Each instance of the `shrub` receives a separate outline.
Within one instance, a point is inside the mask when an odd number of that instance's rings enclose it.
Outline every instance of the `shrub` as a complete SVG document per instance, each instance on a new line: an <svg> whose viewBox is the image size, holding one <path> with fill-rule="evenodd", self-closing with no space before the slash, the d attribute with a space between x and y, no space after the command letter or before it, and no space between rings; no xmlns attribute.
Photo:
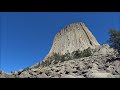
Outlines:
<svg viewBox="0 0 120 90"><path fill-rule="evenodd" d="M61 62L65 61L65 55L61 55L61 59L60 60Z"/></svg>
<svg viewBox="0 0 120 90"><path fill-rule="evenodd" d="M88 48L82 51L78 50L77 50L72 53L73 57L73 59L81 58L91 56L92 54L91 50L92 49Z"/></svg>
<svg viewBox="0 0 120 90"><path fill-rule="evenodd" d="M57 64L59 62L63 62L67 60L75 59L85 57L91 56L92 55L91 50L92 49L88 48L83 51L78 50L74 51L71 53L68 52L63 55L58 55L60 54L54 53L54 55L50 57L49 56L47 60L41 63L41 64L44 68L44 66L49 66L53 61L53 64Z"/></svg>
<svg viewBox="0 0 120 90"><path fill-rule="evenodd" d="M64 60L70 60L71 58L71 54L69 52L64 55Z"/></svg>
<svg viewBox="0 0 120 90"><path fill-rule="evenodd" d="M40 65L38 66L46 67L44 66L49 66L51 64L52 60L50 59L45 60L47 61L42 61Z"/></svg>
<svg viewBox="0 0 120 90"><path fill-rule="evenodd" d="M61 58L61 56L59 54L55 53L53 57L54 59L59 61Z"/></svg>
<svg viewBox="0 0 120 90"><path fill-rule="evenodd" d="M82 57L87 57L92 55L91 49L89 48L88 48L83 51L82 52Z"/></svg>
<svg viewBox="0 0 120 90"><path fill-rule="evenodd" d="M116 48L120 54L120 31L114 30L115 29L110 29L108 33L109 33L110 37L109 40L106 41L110 44L111 48L112 46L115 50Z"/></svg>
<svg viewBox="0 0 120 90"><path fill-rule="evenodd" d="M74 59L80 58L81 57L81 53L80 50L77 50L72 52L73 58Z"/></svg>

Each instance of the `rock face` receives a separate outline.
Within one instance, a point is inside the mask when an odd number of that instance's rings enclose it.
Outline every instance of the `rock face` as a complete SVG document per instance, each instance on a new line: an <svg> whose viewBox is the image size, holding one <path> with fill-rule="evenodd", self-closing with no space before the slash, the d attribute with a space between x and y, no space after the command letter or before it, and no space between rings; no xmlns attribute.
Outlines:
<svg viewBox="0 0 120 90"><path fill-rule="evenodd" d="M89 48L87 47L95 48L95 47L100 45L97 41L93 35L85 25L84 23L78 22L76 23L74 23L69 25L64 28L59 32L57 33L54 39L54 41L51 49L49 53L46 58L53 55L54 53L58 53L58 54L62 55L68 52L70 53L79 49L79 50L83 51L82 50Z"/></svg>

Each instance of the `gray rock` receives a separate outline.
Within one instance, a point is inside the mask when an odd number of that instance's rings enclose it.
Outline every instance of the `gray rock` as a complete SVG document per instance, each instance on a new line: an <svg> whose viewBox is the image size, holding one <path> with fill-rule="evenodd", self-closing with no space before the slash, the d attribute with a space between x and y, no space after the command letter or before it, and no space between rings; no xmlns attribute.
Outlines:
<svg viewBox="0 0 120 90"><path fill-rule="evenodd" d="M79 62L78 65L80 70L84 70L86 67L86 66L83 62Z"/></svg>
<svg viewBox="0 0 120 90"><path fill-rule="evenodd" d="M114 75L114 78L120 78L120 75Z"/></svg>
<svg viewBox="0 0 120 90"><path fill-rule="evenodd" d="M16 71L15 71L11 74L16 75L19 73Z"/></svg>
<svg viewBox="0 0 120 90"><path fill-rule="evenodd" d="M58 72L63 68L59 66L59 67L54 68L55 73L56 72Z"/></svg>
<svg viewBox="0 0 120 90"><path fill-rule="evenodd" d="M116 68L118 69L116 70L119 75L120 75L120 68Z"/></svg>
<svg viewBox="0 0 120 90"><path fill-rule="evenodd" d="M50 78L50 76L48 76L44 73L40 74L42 75L37 75L37 78Z"/></svg>
<svg viewBox="0 0 120 90"><path fill-rule="evenodd" d="M48 77L41 75L37 75L36 78L48 78Z"/></svg>
<svg viewBox="0 0 120 90"><path fill-rule="evenodd" d="M28 78L36 78L38 77L33 75Z"/></svg>
<svg viewBox="0 0 120 90"><path fill-rule="evenodd" d="M30 70L33 72L37 72L38 70L38 68L34 68Z"/></svg>
<svg viewBox="0 0 120 90"><path fill-rule="evenodd" d="M57 75L59 74L54 71L53 70L50 74L50 76L54 77L57 76L59 76Z"/></svg>
<svg viewBox="0 0 120 90"><path fill-rule="evenodd" d="M110 46L106 44L103 45L99 46L98 45L95 49L95 51L94 55L98 55L101 56L99 55L107 56L111 56L119 54L117 53L119 52L115 52L117 51L112 48L110 48Z"/></svg>
<svg viewBox="0 0 120 90"><path fill-rule="evenodd" d="M67 75L71 75L75 77L80 76L79 73L70 73Z"/></svg>
<svg viewBox="0 0 120 90"><path fill-rule="evenodd" d="M0 78L15 78L15 76L10 74L8 74L2 71L0 71Z"/></svg>
<svg viewBox="0 0 120 90"><path fill-rule="evenodd" d="M73 73L77 72L76 68L72 68L69 66L68 65L65 69L65 73L67 74L72 72Z"/></svg>
<svg viewBox="0 0 120 90"><path fill-rule="evenodd" d="M65 74L65 70L61 69L58 73L59 75L64 74Z"/></svg>
<svg viewBox="0 0 120 90"><path fill-rule="evenodd" d="M38 72L31 72L28 74L33 75L38 75L40 73Z"/></svg>
<svg viewBox="0 0 120 90"><path fill-rule="evenodd" d="M22 72L19 76L19 78L27 78L32 76L27 72L26 71Z"/></svg>
<svg viewBox="0 0 120 90"><path fill-rule="evenodd" d="M63 76L62 74L60 78L77 78L75 76L69 75L64 74Z"/></svg>
<svg viewBox="0 0 120 90"><path fill-rule="evenodd" d="M95 63L92 64L92 69L96 69L97 70L98 69L98 65Z"/></svg>
<svg viewBox="0 0 120 90"><path fill-rule="evenodd" d="M110 66L107 68L106 67L106 72L112 73L114 69Z"/></svg>
<svg viewBox="0 0 120 90"><path fill-rule="evenodd" d="M112 74L108 73L99 72L95 72L93 73L92 73L88 76L91 78L114 78L114 76Z"/></svg>
<svg viewBox="0 0 120 90"><path fill-rule="evenodd" d="M86 78L84 76L80 75L81 76L76 76L76 78Z"/></svg>
<svg viewBox="0 0 120 90"><path fill-rule="evenodd" d="M117 67L120 67L120 61L117 60L113 62L113 65Z"/></svg>

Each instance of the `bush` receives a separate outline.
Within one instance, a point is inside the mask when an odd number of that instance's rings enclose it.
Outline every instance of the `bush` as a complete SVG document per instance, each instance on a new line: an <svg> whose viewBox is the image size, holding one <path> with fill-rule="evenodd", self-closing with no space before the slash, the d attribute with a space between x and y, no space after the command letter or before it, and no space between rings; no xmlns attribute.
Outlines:
<svg viewBox="0 0 120 90"><path fill-rule="evenodd" d="M47 60L41 63L41 64L44 68L44 66L49 66L53 61L53 64L57 64L59 62L63 62L67 60L75 59L85 57L91 56L92 55L91 50L89 47L88 49L86 49L83 51L77 50L72 52L71 54L68 52L63 55L58 55L60 54L54 53L54 55L50 57L49 56Z"/></svg>
<svg viewBox="0 0 120 90"><path fill-rule="evenodd" d="M51 62L50 60L45 60L47 61L43 61L40 65L44 67L47 66L48 66L52 63Z"/></svg>
<svg viewBox="0 0 120 90"><path fill-rule="evenodd" d="M48 66L53 63L51 62L54 61L56 59L57 61L58 57L57 59L57 54L54 56L48 57L46 61L42 61L39 66L46 67L44 66ZM54 58L55 58L55 59L54 60Z"/></svg>
<svg viewBox="0 0 120 90"><path fill-rule="evenodd" d="M81 58L86 57L93 55L92 54L91 49L89 48L88 48L83 51L78 50L73 52L72 51L73 59Z"/></svg>
<svg viewBox="0 0 120 90"><path fill-rule="evenodd" d="M91 49L89 48L85 49L82 53L82 57L88 57L92 55Z"/></svg>
<svg viewBox="0 0 120 90"><path fill-rule="evenodd" d="M77 58L81 57L81 53L80 50L77 50L72 52L73 59L77 59Z"/></svg>
<svg viewBox="0 0 120 90"><path fill-rule="evenodd" d="M67 54L66 52L64 56L63 54L64 60L70 60L71 59L71 55L68 51Z"/></svg>
<svg viewBox="0 0 120 90"><path fill-rule="evenodd" d="M58 62L62 62L66 60L70 60L71 58L70 53L67 53L63 55L60 55L56 53L54 53L54 54L51 58L50 56L48 60L45 61L51 61L49 62L55 61L52 63L57 64ZM49 64L51 64L50 62Z"/></svg>
<svg viewBox="0 0 120 90"><path fill-rule="evenodd" d="M116 48L120 54L120 31L114 30L115 29L110 29L108 33L109 33L110 37L109 40L106 41L110 44L111 48L112 46L115 50Z"/></svg>
<svg viewBox="0 0 120 90"><path fill-rule="evenodd" d="M54 59L59 61L61 58L61 56L59 54L55 53L53 57Z"/></svg>
<svg viewBox="0 0 120 90"><path fill-rule="evenodd" d="M60 61L63 62L65 61L65 55L61 55L61 57Z"/></svg>

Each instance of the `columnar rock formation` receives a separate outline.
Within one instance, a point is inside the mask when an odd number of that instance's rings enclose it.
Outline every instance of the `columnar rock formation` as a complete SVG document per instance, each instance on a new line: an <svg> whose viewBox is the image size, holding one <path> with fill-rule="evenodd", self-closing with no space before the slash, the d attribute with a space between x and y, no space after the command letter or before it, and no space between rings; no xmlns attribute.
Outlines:
<svg viewBox="0 0 120 90"><path fill-rule="evenodd" d="M81 51L88 48L89 47L94 48L99 45L100 45L97 41L93 35L85 25L84 23L78 22L76 23L74 23L69 25L64 28L59 32L57 33L54 39L54 41L51 49L49 53L46 58L53 55L54 53L58 53L58 54L62 55L68 52L70 53L74 51L80 49L78 50L82 50Z"/></svg>

